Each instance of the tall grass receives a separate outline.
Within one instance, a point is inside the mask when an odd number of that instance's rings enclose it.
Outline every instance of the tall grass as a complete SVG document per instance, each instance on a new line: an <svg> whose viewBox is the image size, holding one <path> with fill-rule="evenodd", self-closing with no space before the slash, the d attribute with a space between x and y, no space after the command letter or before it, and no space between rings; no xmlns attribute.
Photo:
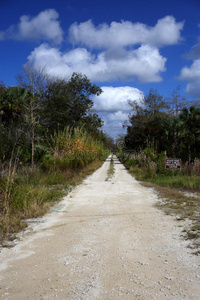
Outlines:
<svg viewBox="0 0 200 300"><path fill-rule="evenodd" d="M193 175L191 176L178 174L175 176L165 176L157 175L153 178L148 180L151 182L162 186L169 187L177 188L181 188L189 190L196 190L196 191L200 190L200 177Z"/></svg>
<svg viewBox="0 0 200 300"><path fill-rule="evenodd" d="M49 174L45 174L40 171L33 171L31 167L26 173L28 174L24 175L20 174L20 170L18 170L18 174L16 174L12 184L12 190L10 189L9 199L9 203L7 203L6 214L4 213L5 209L4 199L5 195L7 189L5 184L1 184L1 190L3 191L0 195L0 236L2 240L5 236L15 232L24 227L24 223L21 221L24 219L41 216L46 211L50 204L47 204L58 200L62 196L64 195L64 188L57 185L56 187L52 188L44 181L48 181Z"/></svg>
<svg viewBox="0 0 200 300"><path fill-rule="evenodd" d="M49 143L49 147L50 151L49 155L45 157L42 164L42 168L45 170L59 169L64 170L71 168L81 168L94 161L97 159L104 159L108 156L109 152L105 148L102 142L95 140L82 128L75 128L72 135L72 128L68 127L62 132L55 132L51 138Z"/></svg>
<svg viewBox="0 0 200 300"><path fill-rule="evenodd" d="M62 132L55 133L51 138L49 145L49 154L45 156L40 166L34 169L24 166L16 169L16 160L13 155L9 164L8 173L0 182L0 240L6 236L19 230L25 226L22 220L28 218L37 217L45 213L51 204L63 197L68 191L69 187L79 183L83 178L97 169L107 157L109 153L104 147L103 143L94 140L87 132L82 129L76 128L71 132L70 128L67 128Z"/></svg>
<svg viewBox="0 0 200 300"><path fill-rule="evenodd" d="M200 161L197 159L191 164L186 163L182 165L181 170L174 170L174 176L172 176L172 170L165 169L165 159L167 158L165 153L156 154L151 151L152 150L148 148L138 153L130 154L125 154L121 155L121 160L124 164L130 171L130 172L134 174L138 180L145 180L162 186L178 188L183 188L191 190L200 190Z"/></svg>

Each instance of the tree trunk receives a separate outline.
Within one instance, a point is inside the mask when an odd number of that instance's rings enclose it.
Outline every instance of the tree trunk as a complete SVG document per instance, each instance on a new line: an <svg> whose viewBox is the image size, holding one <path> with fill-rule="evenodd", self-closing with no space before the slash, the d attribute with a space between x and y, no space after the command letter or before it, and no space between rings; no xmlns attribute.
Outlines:
<svg viewBox="0 0 200 300"><path fill-rule="evenodd" d="M34 137L35 139L34 132L34 124L32 124L32 149L31 160L32 170L34 167Z"/></svg>
<svg viewBox="0 0 200 300"><path fill-rule="evenodd" d="M31 100L31 143L32 147L31 156L31 165L33 170L34 166L34 148L35 132L35 122L33 110L33 103L32 101L34 100Z"/></svg>

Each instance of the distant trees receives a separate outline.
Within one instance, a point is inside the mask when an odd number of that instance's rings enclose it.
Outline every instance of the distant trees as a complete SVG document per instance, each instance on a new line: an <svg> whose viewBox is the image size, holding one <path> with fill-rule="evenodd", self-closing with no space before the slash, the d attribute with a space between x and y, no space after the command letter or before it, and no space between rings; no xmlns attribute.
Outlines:
<svg viewBox="0 0 200 300"><path fill-rule="evenodd" d="M127 133L125 137L126 147L137 152L145 148L151 148L154 152L159 153L166 150L168 157L178 157L190 162L196 158L200 158L200 109L195 106L180 108L180 97L176 93L171 103L169 100L162 99L164 98L158 94L156 90L150 90L149 94L144 99L139 102L134 101L129 103L133 111L129 118L129 125L127 125ZM183 99L184 104L186 105L185 99Z"/></svg>
<svg viewBox="0 0 200 300"><path fill-rule="evenodd" d="M7 87L2 83L0 83L0 136L1 140L0 151L0 161L8 159L14 146L20 146L20 151L21 159L26 162L30 162L33 167L36 160L40 159L48 145L48 141L52 135L56 132L65 130L66 127L71 128L72 134L74 128L78 126L83 128L95 138L101 140L105 139L104 132L100 129L103 125L103 121L99 118L97 114L92 112L93 103L91 99L91 95L100 95L102 91L99 87L91 83L85 75L74 73L69 81L58 79L49 79L45 74L44 70L36 70L30 65L25 66L23 75L17 75L18 87Z"/></svg>

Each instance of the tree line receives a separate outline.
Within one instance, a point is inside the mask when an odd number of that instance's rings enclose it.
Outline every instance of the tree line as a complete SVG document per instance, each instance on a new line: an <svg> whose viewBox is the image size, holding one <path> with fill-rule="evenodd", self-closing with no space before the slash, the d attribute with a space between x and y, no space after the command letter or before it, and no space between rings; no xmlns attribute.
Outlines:
<svg viewBox="0 0 200 300"><path fill-rule="evenodd" d="M93 103L90 99L91 95L100 95L102 92L101 88L92 83L85 75L74 73L69 80L56 79L48 78L43 70L36 70L30 65L25 65L23 75L17 75L17 86L7 87L1 82L0 87L0 161L3 162L10 159L13 148L18 149L21 163L31 163L32 166L42 158L47 150L49 141L54 134L65 130L65 128L70 128L72 135L75 128L83 128L96 140L102 141L107 147L113 140L102 131L103 122L96 113L92 112Z"/></svg>
<svg viewBox="0 0 200 300"><path fill-rule="evenodd" d="M173 93L170 99L164 99L164 97L158 94L157 90L151 89L145 97L139 101L129 101L132 112L129 116L129 121L124 124L127 130L125 137L126 148L137 153L146 148L150 148L155 153L165 152L168 157L176 158L180 158L185 162L193 162L196 158L200 159L200 110L198 102L192 104L184 98L180 96L177 88Z"/></svg>

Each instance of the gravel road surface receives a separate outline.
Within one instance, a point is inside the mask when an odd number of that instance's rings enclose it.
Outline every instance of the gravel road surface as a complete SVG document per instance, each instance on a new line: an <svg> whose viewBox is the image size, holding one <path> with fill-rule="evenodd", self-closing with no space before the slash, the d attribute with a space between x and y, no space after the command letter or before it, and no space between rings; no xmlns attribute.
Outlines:
<svg viewBox="0 0 200 300"><path fill-rule="evenodd" d="M166 215L160 210L153 206L158 200L154 190L144 187L129 174L115 156L114 161L115 173L110 179L106 181L110 158L106 160L102 167L73 190L60 202L53 207L50 213L36 220L30 220L30 225L27 230L19 235L19 240L14 247L1 249L0 258L0 297L5 300L82 299L92 300L99 299L107 300L128 299L181 299L200 299L200 257L191 254L191 250L187 246L188 242L181 238L182 221L177 221L171 216Z"/></svg>

